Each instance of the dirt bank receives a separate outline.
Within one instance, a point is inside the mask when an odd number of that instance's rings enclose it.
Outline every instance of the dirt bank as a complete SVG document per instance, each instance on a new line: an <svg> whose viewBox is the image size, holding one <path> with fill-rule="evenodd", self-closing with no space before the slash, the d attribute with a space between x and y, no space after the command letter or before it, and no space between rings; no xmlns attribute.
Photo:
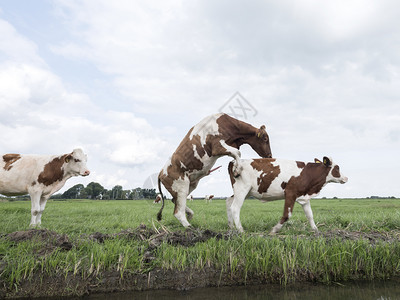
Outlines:
<svg viewBox="0 0 400 300"><path fill-rule="evenodd" d="M17 289L8 286L0 280L0 298L11 297L29 297L52 296L83 295L93 293L157 289L189 289L199 287L264 284L271 280L276 282L280 275L276 274L277 278L266 278L259 276L238 277L233 274L209 267L198 270L165 270L156 268L140 274L126 272L122 279L119 271L106 271L96 275L92 275L84 279L80 276L71 274L59 276L51 276L45 272L36 273L31 279L20 282ZM58 249L69 251L75 247L79 247L81 240L89 240L103 244L105 240L120 238L144 241L147 246L144 256L144 261L151 262L155 257L155 250L163 243L188 247L193 246L198 243L204 242L211 238L222 239L229 239L237 234L232 232L220 233L207 230L190 229L185 231L170 232L166 227L160 229L150 228L142 225L135 229L126 230L113 234L105 234L98 232L88 235L83 235L73 241L65 234L60 234L44 229L34 229L4 234L0 237L11 241L15 245L23 241L39 241L42 246L31 255L38 256L45 256ZM304 236L304 238L347 239L353 240L364 239L374 244L378 241L392 242L399 240L399 233L375 232L351 232L340 230L334 230L315 234L311 236ZM302 276L304 281L313 281L312 275L305 272ZM0 258L0 274L5 270ZM266 235L261 235L267 239L272 237ZM286 236L277 236L282 239Z"/></svg>

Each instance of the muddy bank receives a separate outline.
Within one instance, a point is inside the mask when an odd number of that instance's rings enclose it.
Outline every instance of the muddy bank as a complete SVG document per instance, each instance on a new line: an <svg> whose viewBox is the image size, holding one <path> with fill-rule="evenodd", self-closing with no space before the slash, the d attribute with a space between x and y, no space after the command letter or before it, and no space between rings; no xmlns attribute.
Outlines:
<svg viewBox="0 0 400 300"><path fill-rule="evenodd" d="M104 271L98 274L93 274L85 278L78 274L74 275L70 273L49 275L44 271L37 271L31 278L20 281L17 288L9 286L0 280L0 298L13 297L65 296L74 295L83 295L93 293L105 293L123 291L162 289L174 289L183 290L201 287L266 284L272 282L277 283L283 275L278 272L268 277L248 273L246 278L232 273L227 270L216 269L212 267L205 267L201 269L167 270L152 267L152 262L155 258L156 251L161 244L166 243L176 246L190 247L213 238L230 240L239 234L232 232L215 232L208 230L191 229L173 232L164 227L160 228L150 228L142 225L137 228L126 230L113 234L106 234L98 232L91 234L86 234L72 240L69 236L44 229L34 229L4 234L0 237L9 240L15 245L23 241L38 241L40 246L31 254L36 257L44 257L56 250L63 251L68 251L79 248L83 241L92 241L100 244L111 239L124 239L142 241L146 248L144 252L143 259L149 266L148 272L140 273L125 272L122 277L120 272L116 270L110 271ZM390 243L399 241L400 232L350 232L342 230L333 230L310 235L299 236L299 238L310 239L323 238L327 240L333 239L354 240L363 239L368 241L372 244L382 241ZM314 275L303 269L297 281L315 281ZM0 256L0 275L5 269ZM272 237L266 234L258 235L270 240ZM284 240L287 236L282 235L277 237Z"/></svg>

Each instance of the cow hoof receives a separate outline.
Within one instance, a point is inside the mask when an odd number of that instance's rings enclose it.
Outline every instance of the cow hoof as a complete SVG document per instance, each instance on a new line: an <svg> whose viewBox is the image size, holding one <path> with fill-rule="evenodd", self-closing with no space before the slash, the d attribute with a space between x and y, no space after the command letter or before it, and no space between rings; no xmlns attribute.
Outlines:
<svg viewBox="0 0 400 300"><path fill-rule="evenodd" d="M243 167L240 163L240 165L236 163L235 162L232 170L234 178L235 177L241 176L240 175L243 169Z"/></svg>
<svg viewBox="0 0 400 300"><path fill-rule="evenodd" d="M186 213L187 219L190 220L193 218L194 214Z"/></svg>

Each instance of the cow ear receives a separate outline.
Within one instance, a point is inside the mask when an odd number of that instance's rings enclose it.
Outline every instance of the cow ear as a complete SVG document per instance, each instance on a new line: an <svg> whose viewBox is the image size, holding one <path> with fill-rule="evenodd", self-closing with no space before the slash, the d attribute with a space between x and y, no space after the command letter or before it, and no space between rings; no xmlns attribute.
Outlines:
<svg viewBox="0 0 400 300"><path fill-rule="evenodd" d="M324 157L323 160L324 165L328 167L330 167L332 164L331 160L327 157Z"/></svg>
<svg viewBox="0 0 400 300"><path fill-rule="evenodd" d="M262 137L264 135L265 129L266 128L265 125L263 125L258 129L256 134L258 138Z"/></svg>
<svg viewBox="0 0 400 300"><path fill-rule="evenodd" d="M68 163L70 163L68 162L72 159L72 155L70 154L65 157L65 162Z"/></svg>
<svg viewBox="0 0 400 300"><path fill-rule="evenodd" d="M322 163L319 159L315 158L314 161L316 163Z"/></svg>

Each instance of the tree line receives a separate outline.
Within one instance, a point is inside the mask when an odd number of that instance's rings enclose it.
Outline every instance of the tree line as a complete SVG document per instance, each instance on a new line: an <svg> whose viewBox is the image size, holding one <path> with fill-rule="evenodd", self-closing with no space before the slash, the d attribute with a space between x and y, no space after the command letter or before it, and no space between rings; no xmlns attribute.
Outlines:
<svg viewBox="0 0 400 300"><path fill-rule="evenodd" d="M86 187L82 184L75 185L63 193L61 194L56 194L51 197L51 199L87 199L110 200L125 200L148 199L156 199L156 189L143 189L138 187L134 189L124 190L122 186L118 185L114 186L111 190L106 189L100 184L96 182L90 182Z"/></svg>

